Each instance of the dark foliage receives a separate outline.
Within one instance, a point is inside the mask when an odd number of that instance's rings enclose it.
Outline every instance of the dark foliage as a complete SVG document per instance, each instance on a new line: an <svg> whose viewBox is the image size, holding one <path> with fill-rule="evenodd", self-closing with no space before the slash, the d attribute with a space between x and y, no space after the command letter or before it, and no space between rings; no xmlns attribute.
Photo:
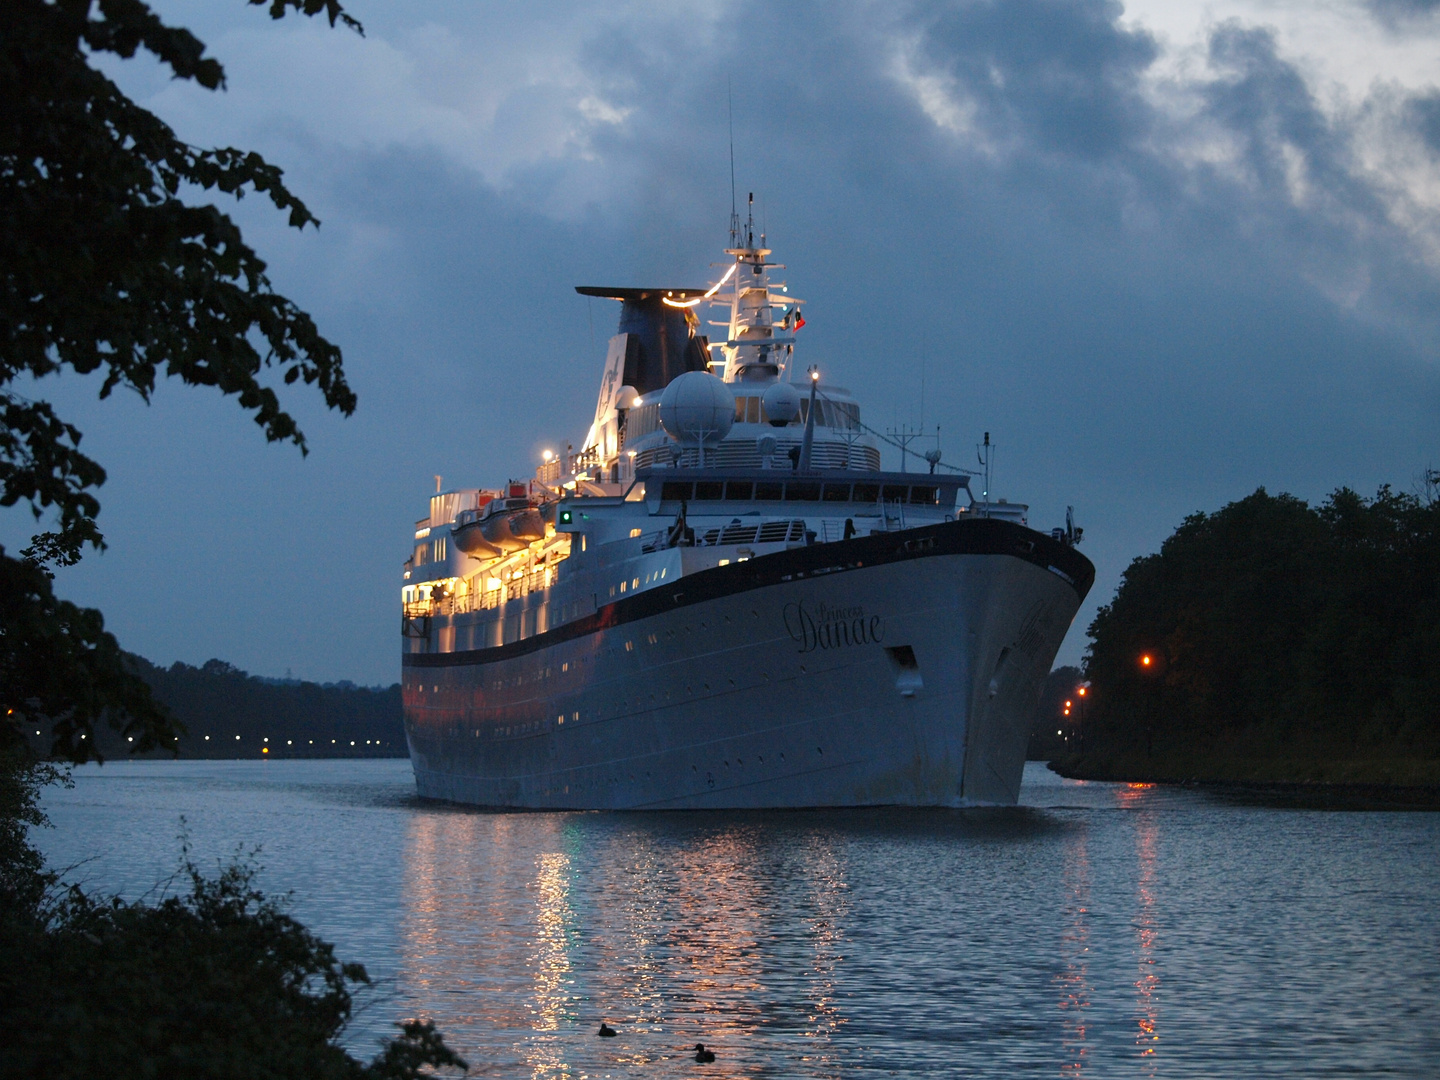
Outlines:
<svg viewBox="0 0 1440 1080"><path fill-rule="evenodd" d="M1271 496L1261 490L1212 514L1189 516L1156 554L1135 559L1111 602L1093 622L1085 672L1093 683L1084 760L1067 762L1066 769L1098 775L1433 784L1440 782L1440 552L1440 502L1395 493L1385 486L1372 501L1342 488L1317 508L1287 495Z"/></svg>
<svg viewBox="0 0 1440 1080"><path fill-rule="evenodd" d="M271 440L289 440L304 450L304 438L270 382L314 384L327 405L349 415L356 402L343 374L340 351L320 334L309 316L271 288L264 262L245 244L237 226L215 206L185 200L190 193L262 194L298 228L319 223L282 182L280 171L256 154L232 148L201 149L182 142L160 119L131 101L89 61L100 52L128 58L147 50L181 78L213 90L223 85L223 69L188 30L166 26L141 0L9 0L0 6L0 507L27 505L36 517L53 514L56 531L42 534L21 561L0 552L5 597L0 695L7 722L0 734L11 742L34 720L53 721L56 754L78 761L94 754L93 726L105 710L144 747L170 741L175 728L141 681L126 669L98 614L55 601L39 569L75 562L84 546L103 547L95 491L105 480L104 468L80 450L81 433L32 392L61 371L101 375L100 397L124 387L148 400L161 374L233 395ZM278 19L291 9L358 27L335 0L252 0Z"/></svg>
<svg viewBox="0 0 1440 1080"><path fill-rule="evenodd" d="M0 703L5 707L7 724L0 728L0 750L16 750L20 732L46 730L51 754L73 762L99 756L95 728L102 717L112 719L116 732L138 751L175 747L178 732L171 718L150 694L149 687L129 670L115 637L104 630L101 613L55 598L48 573L30 560L0 557Z"/></svg>

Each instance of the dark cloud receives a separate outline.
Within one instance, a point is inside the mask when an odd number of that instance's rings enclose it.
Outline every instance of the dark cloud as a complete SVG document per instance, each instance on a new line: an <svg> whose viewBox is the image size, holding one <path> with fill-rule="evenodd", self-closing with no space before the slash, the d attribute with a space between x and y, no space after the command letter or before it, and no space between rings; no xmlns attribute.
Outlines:
<svg viewBox="0 0 1440 1080"><path fill-rule="evenodd" d="M985 126L1002 138L1029 140L1036 148L1085 157L1108 156L1144 137L1150 128L1150 114L1137 91L1137 82L1160 52L1153 38L1144 32L1122 29L1116 24L1123 7L1106 0L1089 0L1059 5L1040 0L925 6L915 19L924 29L924 58L955 79L965 95L979 106Z"/></svg>
<svg viewBox="0 0 1440 1080"><path fill-rule="evenodd" d="M1433 155L1440 159L1440 91L1432 91L1426 94L1416 95L1406 103L1407 120Z"/></svg>
<svg viewBox="0 0 1440 1080"><path fill-rule="evenodd" d="M1440 0L1365 0L1365 6L1376 20L1392 32L1401 32L1414 29L1419 25L1434 22L1440 13Z"/></svg>

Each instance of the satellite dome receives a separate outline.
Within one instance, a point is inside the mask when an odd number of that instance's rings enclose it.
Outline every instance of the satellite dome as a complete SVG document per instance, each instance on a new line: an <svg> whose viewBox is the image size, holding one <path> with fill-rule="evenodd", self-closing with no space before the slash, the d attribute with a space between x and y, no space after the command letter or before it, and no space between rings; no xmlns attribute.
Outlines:
<svg viewBox="0 0 1440 1080"><path fill-rule="evenodd" d="M626 410L635 407L639 394L635 387L627 384L622 386L616 393L613 403L613 407L618 410Z"/></svg>
<svg viewBox="0 0 1440 1080"><path fill-rule="evenodd" d="M762 405L765 415L772 426L779 427L786 426L800 414L801 395L792 384L785 382L776 382L767 389L762 398Z"/></svg>
<svg viewBox="0 0 1440 1080"><path fill-rule="evenodd" d="M731 389L720 378L704 372L692 371L680 375L667 385L661 397L659 411L661 425L670 437L684 444L716 444L728 434L734 422L735 400Z"/></svg>

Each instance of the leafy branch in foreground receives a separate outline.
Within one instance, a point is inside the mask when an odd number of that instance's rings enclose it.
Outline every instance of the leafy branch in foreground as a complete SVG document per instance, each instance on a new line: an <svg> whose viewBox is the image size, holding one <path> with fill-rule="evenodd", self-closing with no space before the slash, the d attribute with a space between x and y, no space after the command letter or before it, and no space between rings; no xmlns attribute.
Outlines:
<svg viewBox="0 0 1440 1080"><path fill-rule="evenodd" d="M123 662L99 615L54 599L45 576L48 566L72 565L85 547L103 548L95 491L105 482L104 468L80 449L82 433L34 393L58 373L99 374L101 399L124 387L148 401L161 375L233 396L271 441L289 441L305 452L305 438L271 383L315 385L327 406L348 416L356 406L337 347L321 335L310 316L272 288L265 265L230 218L213 205L187 202L182 193L261 194L298 229L319 222L283 182L282 171L251 151L193 147L125 94L90 61L101 53L127 59L147 51L179 78L214 91L224 85L224 71L188 29L168 26L141 0L9 0L0 7L0 505L54 515L55 530L38 536L21 561L0 552L5 597L0 632L0 695L7 711L3 734L13 742L32 718L54 721L55 753L78 761L94 755L93 725L106 713L141 732L135 748L158 746L175 734L165 715ZM248 0L278 19L293 10L361 30L337 0Z"/></svg>

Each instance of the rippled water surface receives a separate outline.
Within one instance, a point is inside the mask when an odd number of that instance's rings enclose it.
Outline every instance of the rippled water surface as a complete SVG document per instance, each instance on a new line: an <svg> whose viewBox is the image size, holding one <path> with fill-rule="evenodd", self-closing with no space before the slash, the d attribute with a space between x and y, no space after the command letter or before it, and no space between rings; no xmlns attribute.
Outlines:
<svg viewBox="0 0 1440 1080"><path fill-rule="evenodd" d="M161 888L179 859L181 824L204 867L259 844L263 889L293 893L294 912L378 978L348 1038L363 1053L396 1017L431 1015L479 1076L1091 1076L1095 1077L1440 1076L1440 814L1295 810L1245 806L1186 789L1066 782L1030 764L1019 809L1000 811L910 811L483 814L418 803L407 762L124 762L76 771L74 788L47 796L53 828L37 835L52 863L93 888L137 896ZM691 1059L698 1040L714 1048L718 1061L702 1068ZM620 1031L614 1040L595 1037L602 1018Z"/></svg>

